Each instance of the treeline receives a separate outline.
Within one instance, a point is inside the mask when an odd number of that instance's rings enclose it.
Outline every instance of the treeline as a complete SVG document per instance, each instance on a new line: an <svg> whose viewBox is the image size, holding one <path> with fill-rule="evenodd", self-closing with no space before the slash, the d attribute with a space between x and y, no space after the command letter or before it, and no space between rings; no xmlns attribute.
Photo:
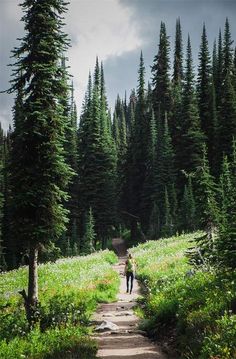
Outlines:
<svg viewBox="0 0 236 359"><path fill-rule="evenodd" d="M222 253L222 246L227 242L225 249L235 256L235 172L235 147L233 140L236 135L236 51L234 51L228 19L226 21L223 35L219 30L218 40L214 42L212 55L210 53L205 25L203 26L197 71L194 70L190 37L184 52L180 19L176 23L174 59L170 60L170 43L165 24L161 22L158 52L152 66L152 79L145 85L145 67L142 52L140 58L137 90L132 90L128 99L117 97L113 117L110 112L107 101L103 65L97 59L94 74L89 76L88 84L78 128L76 110L73 93L67 90L60 98L63 114L67 121L64 149L65 160L74 173L67 188L68 198L64 198L64 206L68 212L69 220L66 230L55 245L51 244L46 256L54 256L58 246L63 255L73 255L90 252L99 247L106 247L110 237L121 234L126 228L130 230L132 240L151 238L156 239L185 231L192 231L198 228L210 228L207 238L202 246L204 254L211 252L213 231L218 231L219 245L216 253ZM17 230L13 233L8 229L15 226L11 208L14 201L9 183L9 173L14 172L9 157L14 159L17 166L20 146L11 149L11 141L16 135L14 131L5 136L1 131L1 162L0 167L1 195L0 199L1 213L1 250L2 266L6 260L8 267L15 267L24 253L18 244ZM21 92L19 88L14 113L15 125L21 115ZM65 61L61 65L65 68Z"/></svg>

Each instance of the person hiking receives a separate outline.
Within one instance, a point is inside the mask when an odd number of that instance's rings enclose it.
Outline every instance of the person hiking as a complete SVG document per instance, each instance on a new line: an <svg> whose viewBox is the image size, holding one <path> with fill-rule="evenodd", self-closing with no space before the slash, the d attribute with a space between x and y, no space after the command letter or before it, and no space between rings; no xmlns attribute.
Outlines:
<svg viewBox="0 0 236 359"><path fill-rule="evenodd" d="M124 275L126 276L127 292L128 293L129 291L130 295L132 293L133 285L134 276L135 274L136 264L135 260L132 256L132 254L129 254L127 259L125 263L125 268ZM129 281L130 283L130 291L129 288Z"/></svg>

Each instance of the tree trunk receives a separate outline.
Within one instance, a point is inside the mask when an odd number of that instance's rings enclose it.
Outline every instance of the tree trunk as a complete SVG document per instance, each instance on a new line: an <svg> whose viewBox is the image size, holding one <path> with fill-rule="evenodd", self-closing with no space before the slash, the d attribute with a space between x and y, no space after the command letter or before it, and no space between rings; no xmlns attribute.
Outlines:
<svg viewBox="0 0 236 359"><path fill-rule="evenodd" d="M38 247L35 245L30 245L29 260L29 266L28 287L28 304L33 308L37 306L38 300Z"/></svg>
<svg viewBox="0 0 236 359"><path fill-rule="evenodd" d="M34 244L31 244L29 250L29 261L28 284L28 295L27 295L25 290L20 291L19 293L23 296L24 300L24 304L26 312L26 316L29 324L30 329L33 327L37 320L38 298L38 265L37 260L38 262L38 246Z"/></svg>

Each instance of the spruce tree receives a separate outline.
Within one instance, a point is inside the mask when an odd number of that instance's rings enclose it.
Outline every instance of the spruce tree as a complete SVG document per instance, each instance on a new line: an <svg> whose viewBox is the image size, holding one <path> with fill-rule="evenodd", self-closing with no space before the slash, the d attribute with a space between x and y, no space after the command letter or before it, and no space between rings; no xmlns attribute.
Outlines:
<svg viewBox="0 0 236 359"><path fill-rule="evenodd" d="M203 27L202 37L199 56L198 79L197 87L198 103L201 126L202 131L205 135L208 152L208 157L211 165L213 161L214 151L214 146L216 139L214 136L216 130L215 127L214 118L211 111L211 98L212 94L211 79L211 72L210 57L208 48L208 44L205 23Z"/></svg>
<svg viewBox="0 0 236 359"><path fill-rule="evenodd" d="M235 178L234 174L232 170L232 165L228 160L227 156L224 156L222 168L222 173L220 177L220 216L218 228L218 235L216 244L218 257L217 260L219 266L229 268L236 269L236 242L235 238L236 234L236 207L235 205L236 201ZM233 148L233 158L235 158L235 145Z"/></svg>
<svg viewBox="0 0 236 359"><path fill-rule="evenodd" d="M180 84L182 82L184 74L183 73L183 50L182 37L182 33L180 19L179 17L176 22L176 26L175 43L174 63L173 82L176 86L176 84Z"/></svg>
<svg viewBox="0 0 236 359"><path fill-rule="evenodd" d="M4 269L5 265L4 251L3 246L3 220L4 212L3 214L4 204L4 134L0 123L0 271Z"/></svg>
<svg viewBox="0 0 236 359"><path fill-rule="evenodd" d="M230 72L228 72L224 81L222 88L223 93L221 100L221 106L219 120L219 143L220 159L222 159L223 154L230 155L232 150L232 141L236 134L236 95L234 89Z"/></svg>
<svg viewBox="0 0 236 359"><path fill-rule="evenodd" d="M141 51L140 59L140 63L138 73L137 101L135 114L134 133L132 145L132 154L133 162L132 167L133 171L132 192L132 204L133 208L132 213L133 214L140 218L142 226L144 224L142 219L146 218L145 211L143 207L141 211L141 204L146 173L147 157L147 150L148 142L147 144L148 128L148 120L146 112L145 80L145 70L143 56Z"/></svg>
<svg viewBox="0 0 236 359"><path fill-rule="evenodd" d="M83 245L81 251L84 254L89 254L95 251L94 246L96 234L94 228L95 224L93 214L92 209L90 206L88 213L86 214L85 227L84 232Z"/></svg>
<svg viewBox="0 0 236 359"><path fill-rule="evenodd" d="M177 19L176 25L175 46L174 65L174 69L172 83L172 115L170 119L170 131L174 152L175 153L174 162L177 178L177 193L181 192L181 185L179 185L180 181L179 176L180 178L181 174L179 170L181 165L182 159L182 148L181 143L182 139L181 136L182 114L182 106L183 84L184 77L183 68L183 54L182 33L181 28L180 19Z"/></svg>
<svg viewBox="0 0 236 359"><path fill-rule="evenodd" d="M223 77L223 51L222 38L221 29L219 32L218 40L218 44L217 63L217 75L215 83L216 95L217 110L219 111L220 110L221 102L222 91Z"/></svg>
<svg viewBox="0 0 236 359"><path fill-rule="evenodd" d="M78 170L79 176L79 204L80 228L84 228L87 214L90 207L92 208L95 222L95 231L97 235L96 240L101 242L105 246L108 237L115 222L115 174L116 156L114 143L108 125L109 114L106 107L104 75L101 82L101 71L97 58L96 61L93 88L90 75L89 79L88 90L85 98L83 111L78 132L78 142L79 166ZM84 238L83 231L80 236ZM83 242L80 246L83 247Z"/></svg>
<svg viewBox="0 0 236 359"><path fill-rule="evenodd" d="M29 271L28 294L22 291L25 302L27 317L31 326L38 300L38 286L37 265L38 251L40 244L48 243L49 240L56 239L63 233L67 219L67 211L62 207L62 202L67 196L65 191L71 172L64 159L65 119L63 115L63 109L60 103L66 87L63 70L60 66L59 59L68 46L68 40L62 30L63 24L62 17L66 10L66 3L62 0L50 0L46 2L27 0L20 4L24 12L23 19L26 33L19 47L13 51L16 61L14 74L15 78L12 82L11 92L21 90L23 95L21 116L15 120L15 130L12 143L15 167L11 169L12 211L12 229L16 239L29 250Z"/></svg>
<svg viewBox="0 0 236 359"><path fill-rule="evenodd" d="M188 37L186 66L184 86L183 95L183 104L182 121L181 130L182 144L181 142L182 150L182 158L181 169L188 173L194 172L200 163L201 161L201 156L203 148L204 140L204 136L201 130L200 125L200 121L195 90L194 83L193 65L190 37ZM182 183L185 183L185 179L182 175Z"/></svg>
<svg viewBox="0 0 236 359"><path fill-rule="evenodd" d="M166 28L165 24L161 21L160 32L160 36L158 54L154 58L154 63L152 67L153 81L153 105L156 116L158 116L159 111L161 114L161 119L164 121L165 112L169 113L171 105L171 95L170 86L169 71L170 65L169 54L170 50L169 39L166 32Z"/></svg>
<svg viewBox="0 0 236 359"><path fill-rule="evenodd" d="M160 218L160 231L163 225L165 227L166 217L166 205L170 198L169 195L171 191L172 187L175 182L174 160L174 156L172 144L168 124L167 114L166 112L164 124L161 127L161 121L158 121L159 125L157 129L157 154L154 166L154 184L153 188L155 201L158 205ZM168 201L166 200L168 196Z"/></svg>

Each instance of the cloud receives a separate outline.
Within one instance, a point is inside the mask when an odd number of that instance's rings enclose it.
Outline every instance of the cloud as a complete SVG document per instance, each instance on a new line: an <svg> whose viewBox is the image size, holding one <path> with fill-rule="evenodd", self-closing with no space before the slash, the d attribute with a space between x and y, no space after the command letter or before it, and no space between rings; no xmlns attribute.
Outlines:
<svg viewBox="0 0 236 359"><path fill-rule="evenodd" d="M147 79L150 79L150 66L158 49L160 21L165 21L173 50L176 18L180 15L184 38L184 44L186 44L187 34L190 33L196 63L203 23L205 20L210 46L218 34L219 27L223 28L226 16L229 17L233 39L236 39L236 23L234 19L236 12L236 0L230 0L90 0L72 0L68 7L68 12L65 17L65 30L71 39L71 47L68 52L70 72L74 77L75 96L78 107L80 108L86 87L89 69L93 71L96 55L104 62L105 76L109 101L113 106L117 92L124 96L125 90L129 90L137 86L137 73L140 51L143 50L147 73ZM5 89L9 86L10 70L7 66L9 62L10 52L17 43L16 38L23 36L23 25L20 21L22 14L18 5L21 0L0 0L0 90ZM0 115L5 129L11 117L11 108L13 104L12 95L0 95Z"/></svg>
<svg viewBox="0 0 236 359"><path fill-rule="evenodd" d="M68 7L68 12L65 17L65 30L68 34L72 45L68 52L70 72L74 77L75 97L80 108L86 88L89 70L94 68L96 56L99 56L99 60L105 61L110 57L115 57L134 50L141 45L141 39L132 20L133 10L124 6L117 0L72 0ZM23 26L19 21L22 15L21 10L17 5L19 0L0 0L1 44L1 53L0 82L1 89L7 88L10 77L10 69L6 66L9 62L10 51L17 43L16 38L23 35ZM11 118L11 108L13 104L12 96L4 96L0 95L0 111L4 129Z"/></svg>

